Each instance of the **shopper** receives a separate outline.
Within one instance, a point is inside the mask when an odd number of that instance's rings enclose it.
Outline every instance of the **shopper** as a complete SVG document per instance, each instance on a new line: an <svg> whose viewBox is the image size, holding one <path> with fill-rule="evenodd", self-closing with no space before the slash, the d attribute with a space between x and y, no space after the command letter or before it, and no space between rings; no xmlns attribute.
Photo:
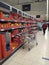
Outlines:
<svg viewBox="0 0 49 65"><path fill-rule="evenodd" d="M47 24L45 22L42 26L43 30L43 34L45 35L45 32L47 28Z"/></svg>
<svg viewBox="0 0 49 65"><path fill-rule="evenodd" d="M48 32L49 30L49 19L47 25L48 23Z"/></svg>

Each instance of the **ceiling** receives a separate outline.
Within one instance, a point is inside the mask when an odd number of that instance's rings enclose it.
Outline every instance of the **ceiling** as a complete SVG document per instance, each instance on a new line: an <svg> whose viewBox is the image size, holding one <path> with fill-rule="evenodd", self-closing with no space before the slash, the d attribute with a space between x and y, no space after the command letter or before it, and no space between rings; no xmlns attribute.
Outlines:
<svg viewBox="0 0 49 65"><path fill-rule="evenodd" d="M13 6L17 5L18 4L30 3L39 2L37 1L42 2L47 0L0 0L0 1L5 2Z"/></svg>

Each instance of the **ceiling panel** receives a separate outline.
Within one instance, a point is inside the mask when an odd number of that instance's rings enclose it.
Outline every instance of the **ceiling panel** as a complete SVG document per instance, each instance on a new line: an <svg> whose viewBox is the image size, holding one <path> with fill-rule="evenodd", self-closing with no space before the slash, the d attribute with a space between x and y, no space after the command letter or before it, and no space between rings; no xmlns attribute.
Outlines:
<svg viewBox="0 0 49 65"><path fill-rule="evenodd" d="M32 2L32 0L19 0L19 3L23 3Z"/></svg>
<svg viewBox="0 0 49 65"><path fill-rule="evenodd" d="M39 0L35 0L0 0L1 1L5 2L13 6L17 6L16 5L21 3L21 4L33 2L38 1ZM40 0L39 1L47 1L45 0Z"/></svg>

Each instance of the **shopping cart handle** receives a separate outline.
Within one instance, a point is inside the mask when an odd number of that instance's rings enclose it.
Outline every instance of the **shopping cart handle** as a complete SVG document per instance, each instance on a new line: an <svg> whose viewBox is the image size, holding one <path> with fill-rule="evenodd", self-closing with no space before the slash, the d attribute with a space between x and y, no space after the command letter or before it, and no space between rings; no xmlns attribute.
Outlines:
<svg viewBox="0 0 49 65"><path fill-rule="evenodd" d="M11 37L13 37L14 38L18 36L18 37L22 36L17 34Z"/></svg>

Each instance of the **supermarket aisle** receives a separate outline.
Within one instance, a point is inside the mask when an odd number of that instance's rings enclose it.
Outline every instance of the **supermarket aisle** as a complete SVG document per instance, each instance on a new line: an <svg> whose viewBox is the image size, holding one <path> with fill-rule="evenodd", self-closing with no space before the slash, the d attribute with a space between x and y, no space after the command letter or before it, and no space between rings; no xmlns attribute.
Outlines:
<svg viewBox="0 0 49 65"><path fill-rule="evenodd" d="M13 56L6 61L3 65L49 65L49 60L42 59L44 58L42 57L47 58L49 58L49 32L47 30L45 36L41 33L43 32L38 32L37 37L38 45L33 48L29 51L26 49L22 49L22 48L17 51Z"/></svg>

